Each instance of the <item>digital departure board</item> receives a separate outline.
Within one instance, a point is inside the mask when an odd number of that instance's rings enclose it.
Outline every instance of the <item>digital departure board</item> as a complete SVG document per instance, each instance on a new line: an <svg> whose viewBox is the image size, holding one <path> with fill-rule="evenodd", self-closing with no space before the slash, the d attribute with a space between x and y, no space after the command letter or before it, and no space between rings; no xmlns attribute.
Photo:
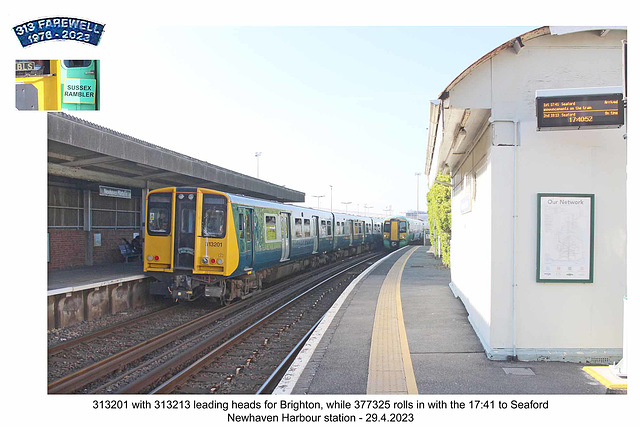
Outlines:
<svg viewBox="0 0 640 427"><path fill-rule="evenodd" d="M536 100L537 122L539 130L558 128L584 128L588 127L611 128L617 128L624 124L624 111L623 98L621 92L611 94L568 95L558 96L538 96Z"/></svg>

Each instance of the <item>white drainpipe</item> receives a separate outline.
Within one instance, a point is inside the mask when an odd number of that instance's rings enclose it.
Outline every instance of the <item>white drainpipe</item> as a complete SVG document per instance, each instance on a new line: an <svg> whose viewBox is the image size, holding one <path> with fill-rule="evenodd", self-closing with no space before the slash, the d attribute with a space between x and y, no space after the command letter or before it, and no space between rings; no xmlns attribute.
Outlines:
<svg viewBox="0 0 640 427"><path fill-rule="evenodd" d="M519 144L519 121L514 119L497 119L493 117L489 117L489 123L504 122L513 123L514 127L513 146L513 216L512 225L513 229L512 260L513 263L512 268L512 357L517 360L516 337L516 254L517 228L516 230L517 220L517 205L516 201L517 191L517 148Z"/></svg>

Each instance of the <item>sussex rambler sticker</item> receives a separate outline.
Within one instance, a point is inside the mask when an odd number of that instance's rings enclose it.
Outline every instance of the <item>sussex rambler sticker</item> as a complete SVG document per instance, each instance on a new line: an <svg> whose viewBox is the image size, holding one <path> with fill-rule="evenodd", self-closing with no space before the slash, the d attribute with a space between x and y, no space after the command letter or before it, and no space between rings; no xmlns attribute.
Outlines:
<svg viewBox="0 0 640 427"><path fill-rule="evenodd" d="M36 43L51 40L73 40L91 44L97 46L99 42L105 25L82 19L63 17L56 17L54 18L44 18L26 22L14 27L13 29L23 47L29 46Z"/></svg>
<svg viewBox="0 0 640 427"><path fill-rule="evenodd" d="M68 78L64 80L63 95L63 103L88 104L95 104L95 90L96 80L92 79L84 79Z"/></svg>

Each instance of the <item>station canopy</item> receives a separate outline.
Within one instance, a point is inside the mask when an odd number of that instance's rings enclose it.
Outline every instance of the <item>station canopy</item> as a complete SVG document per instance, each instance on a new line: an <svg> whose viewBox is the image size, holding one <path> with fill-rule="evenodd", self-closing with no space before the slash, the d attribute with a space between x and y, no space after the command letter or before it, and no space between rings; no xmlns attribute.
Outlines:
<svg viewBox="0 0 640 427"><path fill-rule="evenodd" d="M152 144L120 133L63 113L48 113L48 172L49 176L88 181L107 185L153 189L174 186L185 186L204 187L227 192L283 202L304 202L305 197L304 193L232 171Z"/></svg>

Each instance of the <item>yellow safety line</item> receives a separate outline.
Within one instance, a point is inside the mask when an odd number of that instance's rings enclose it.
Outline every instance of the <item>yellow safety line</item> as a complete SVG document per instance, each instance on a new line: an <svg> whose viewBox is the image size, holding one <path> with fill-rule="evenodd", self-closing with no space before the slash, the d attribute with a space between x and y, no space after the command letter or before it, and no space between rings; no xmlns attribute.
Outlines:
<svg viewBox="0 0 640 427"><path fill-rule="evenodd" d="M417 386L411 360L403 317L400 294L401 277L405 266L410 256L419 247L414 247L405 253L392 267L385 279L381 288L376 309L369 362L369 371L367 389L367 394L418 394Z"/></svg>
<svg viewBox="0 0 640 427"><path fill-rule="evenodd" d="M604 376L601 372L607 372L607 370L611 369L607 366L596 366L592 367L586 366L582 369L589 374L597 380L603 385L609 389L627 389L627 385L626 380L621 380L621 382L614 382Z"/></svg>

